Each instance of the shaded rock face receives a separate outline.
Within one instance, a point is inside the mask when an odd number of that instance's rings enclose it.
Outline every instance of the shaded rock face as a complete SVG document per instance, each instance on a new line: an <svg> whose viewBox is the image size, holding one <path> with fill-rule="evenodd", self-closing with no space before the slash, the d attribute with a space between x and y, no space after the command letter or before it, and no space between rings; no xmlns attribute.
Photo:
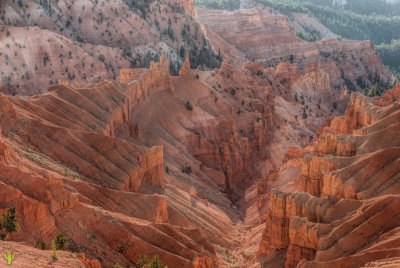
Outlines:
<svg viewBox="0 0 400 268"><path fill-rule="evenodd" d="M297 185L292 191L273 190L264 206L269 205L266 214L266 224L260 245L258 255L271 263L279 251L285 255L285 267L313 267L368 266L374 263L382 263L384 259L397 257L397 234L400 223L397 211L399 198L397 192L399 187L397 181L400 175L399 165L400 157L398 150L399 140L394 138L399 128L399 107L397 102L391 102L384 106L387 95L375 100L354 92L344 117L332 119L319 131L320 135L309 151L303 157L302 169L290 179ZM286 164L275 172L276 177L283 176L289 168ZM295 149L291 149L288 155L296 155ZM259 200L265 200L264 195L260 195ZM264 184L271 183L267 180Z"/></svg>

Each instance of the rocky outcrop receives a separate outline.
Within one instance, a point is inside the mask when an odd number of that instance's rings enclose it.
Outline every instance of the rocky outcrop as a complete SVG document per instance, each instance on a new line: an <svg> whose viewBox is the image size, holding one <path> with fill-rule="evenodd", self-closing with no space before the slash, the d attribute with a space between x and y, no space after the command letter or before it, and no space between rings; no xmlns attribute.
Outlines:
<svg viewBox="0 0 400 268"><path fill-rule="evenodd" d="M192 155L204 163L206 166L214 168L222 168L227 178L227 190L230 191L232 177L237 173L244 170L248 165L248 160L251 153L251 149L248 138L240 137L233 120L219 120L216 122L205 122L205 124L199 128L204 136L195 136L187 137L187 141L186 143Z"/></svg>
<svg viewBox="0 0 400 268"><path fill-rule="evenodd" d="M304 156L304 161L301 172L301 176L299 182L299 188L303 191L315 196L321 196L321 190L323 187L323 178L326 173L334 170L338 167L336 163L327 158L311 156Z"/></svg>
<svg viewBox="0 0 400 268"><path fill-rule="evenodd" d="M397 240L396 235L400 225L398 214L394 211L398 204L398 185L400 156L397 139L393 138L398 128L398 104L393 103L381 108L373 104L373 99L354 92L344 117L332 119L324 126L308 154L301 156L303 160L301 172L292 175L292 180L297 180L296 188L292 192L272 191L268 200L269 209L266 214L266 224L258 254L272 258L277 251L285 255L285 267L339 267L345 265L363 266L370 262L379 263L383 259L394 256ZM260 192L265 192L266 187L274 177L282 178L287 170L282 167L259 186ZM295 149L290 149L287 156L298 154ZM295 192L299 190L307 193Z"/></svg>
<svg viewBox="0 0 400 268"><path fill-rule="evenodd" d="M77 253L76 256L79 260L84 266L86 268L100 268L102 267L100 262L96 259L92 259L86 258L85 254L83 253Z"/></svg>
<svg viewBox="0 0 400 268"><path fill-rule="evenodd" d="M320 233L318 226L318 223L313 222L309 222L307 218L295 217L291 217L289 225L289 236L290 244L287 250L285 267L296 267L300 260L310 260L314 259L316 250L318 249L318 237Z"/></svg>
<svg viewBox="0 0 400 268"><path fill-rule="evenodd" d="M298 79L300 78L300 72L296 65L292 64L288 62L283 62L278 64L275 71L275 76L282 84L286 84L290 86Z"/></svg>
<svg viewBox="0 0 400 268"><path fill-rule="evenodd" d="M153 147L147 152L142 156L139 156L138 160L139 168L132 174L128 181L126 185L126 190L131 191L137 191L147 183L151 186L163 189L164 187L164 172L163 151L163 147Z"/></svg>
<svg viewBox="0 0 400 268"><path fill-rule="evenodd" d="M125 88L113 82L104 82L96 85L91 88L73 88L60 85L54 86L49 89L50 93L45 94L31 101L18 98L12 100L13 104L4 96L3 128L8 132L12 131L13 123L9 119L16 116L13 107L19 107L28 111L36 118L41 117L51 124L42 123L43 129L39 131L27 132L23 128L15 132L25 133L24 139L28 139L38 148L58 159L71 165L77 170L89 177L97 177L97 183L104 185L105 181L101 177L99 170L107 177L118 176L124 180L119 182L111 178L106 184L113 184L113 187L130 191L145 191L145 185L162 189L164 186L163 147L155 147L148 150L140 146L132 145L127 146L121 141L114 138L116 133L127 139L139 137L139 126L130 122L131 110L141 102L146 102L148 98L161 91L173 92L169 72L169 62L162 57L160 63L152 63L150 70L138 69L126 74L126 80L134 79ZM108 160L104 157L108 149L119 144L120 158L113 165L105 167L103 163ZM78 152L72 148L72 154L65 149L59 150L54 147L47 147L43 145L45 140L58 144L62 144L66 147L71 146L78 148L84 144L92 144L92 148ZM86 159L91 153L103 155L90 164L75 159L81 158ZM96 131L111 136L91 135L87 132L75 132L64 131L65 127L81 131ZM125 155L127 147L132 157L127 161ZM55 141L54 133L63 138ZM112 97L114 102L106 101ZM121 167L126 170L121 174ZM103 141L99 145L98 140ZM135 151L140 152L138 156ZM37 138L32 138L37 134ZM47 136L42 134L46 132Z"/></svg>
<svg viewBox="0 0 400 268"><path fill-rule="evenodd" d="M17 98L13 100L14 105L30 112L36 117L41 115L46 121L35 123L38 127L33 130L24 128L14 129L17 124L4 125L7 133L16 131L25 140L46 154L65 163L74 169L88 177L98 184L131 191L137 191L141 185L148 184L152 186L163 188L163 153L162 148L145 148L140 146L127 144L122 140L100 134L99 133L114 136L115 128L119 128L123 124L129 120L129 113L130 101L134 102L135 98L130 96L128 91L124 92L113 83L103 83L96 86L96 88L105 87L105 91L96 91L94 87L81 90L63 87L50 88L51 92L43 95L33 101L25 100ZM111 147L118 152L112 159L108 159L106 155ZM105 98L111 95L119 102L104 102ZM82 161L82 159L89 159L93 155L98 155L94 160ZM66 131L65 126L75 131ZM95 134L88 132L94 130L99 132ZM103 165L107 162L112 163L111 165ZM45 144L53 144L53 146L45 146ZM36 109L38 104L42 108ZM126 154L132 156L127 159ZM80 112L80 117L75 116ZM55 109L56 104L59 108Z"/></svg>
<svg viewBox="0 0 400 268"><path fill-rule="evenodd" d="M16 118L16 112L12 104L7 97L2 93L0 93L0 115L2 120L10 119L9 120Z"/></svg>
<svg viewBox="0 0 400 268"><path fill-rule="evenodd" d="M199 257L195 259L194 264L194 268L211 268L215 266L216 265L213 259L207 256L203 257Z"/></svg>
<svg viewBox="0 0 400 268"><path fill-rule="evenodd" d="M182 76L190 72L191 67L190 66L189 56L186 56L185 60L179 72L179 75Z"/></svg>
<svg viewBox="0 0 400 268"><path fill-rule="evenodd" d="M350 101L344 116L342 117L336 117L327 121L325 125L318 132L319 136L327 134L352 134L357 131L361 128L369 125L375 121L374 116L376 116L376 108L373 104L373 100L372 99L362 95L362 94L353 92L350 97Z"/></svg>
<svg viewBox="0 0 400 268"><path fill-rule="evenodd" d="M319 199L303 193L293 194L273 190L270 194L269 206L269 210L267 214L267 226L264 231L258 254L267 254L275 249L287 249L286 260L286 267L295 267L300 259L304 258L308 260L312 260L318 247L318 236L323 232L314 226L319 226L318 223L322 222L327 209L338 201L335 199Z"/></svg>
<svg viewBox="0 0 400 268"><path fill-rule="evenodd" d="M392 246L382 246L382 255L374 255L374 246L363 247L369 243L363 236L372 237L384 226L390 226L381 221L377 226L374 226L376 217L386 217L398 200L392 196L370 200L364 202L338 199L333 197L325 198L317 198L308 196L301 193L287 194L279 192L271 192L272 205L264 234L259 253L267 253L273 250L287 250L285 267L319 267L319 263L333 267L342 263L365 263L373 259L381 258L392 251ZM381 238L381 242L390 240L389 236L396 230L398 220L397 215L388 224L396 223L384 231L388 235ZM352 255L353 250L361 250L363 254ZM386 204L392 204L383 211L378 212ZM350 257L343 258L343 254ZM343 219L343 215L349 216Z"/></svg>
<svg viewBox="0 0 400 268"><path fill-rule="evenodd" d="M333 98L333 92L331 92L329 74L322 70L320 67L313 63L310 63L308 67L306 68L305 73L301 80L296 83L293 87L293 91L296 92L298 87L300 92L305 88L307 89L307 93L317 99L320 99L323 95L325 99L329 99L329 97Z"/></svg>
<svg viewBox="0 0 400 268"><path fill-rule="evenodd" d="M10 153L9 149L7 145L2 138L2 131L0 127L0 162L1 164L8 163L10 160Z"/></svg>
<svg viewBox="0 0 400 268"><path fill-rule="evenodd" d="M205 24L207 31L212 31L228 42L235 48L245 53L247 60L255 59L257 61L269 55L277 56L277 54L266 53L267 51L272 52L279 43L292 44L299 41L293 28L290 27L289 22L286 16L270 14L267 10L253 9L238 10L230 12L226 12L214 10L197 9L199 22ZM232 50L227 48L221 50L221 54L227 59L231 59L228 53ZM277 34L281 36L280 41L277 37ZM254 35L253 32L257 32L260 34ZM249 44L250 38L252 42L250 47ZM219 44L213 44L215 47Z"/></svg>
<svg viewBox="0 0 400 268"><path fill-rule="evenodd" d="M355 140L350 136L344 135L340 135L328 134L320 137L316 142L314 146L314 150L313 152L316 156L320 156L329 155L329 154L334 155L346 157L350 157L356 155L357 151L357 145Z"/></svg>
<svg viewBox="0 0 400 268"><path fill-rule="evenodd" d="M341 133L352 134L352 131L368 125L372 123L372 113L370 109L372 105L371 101L366 97L359 94L352 93L349 105L346 111L345 116L344 122L342 122L339 131Z"/></svg>
<svg viewBox="0 0 400 268"><path fill-rule="evenodd" d="M395 87L391 89L386 91L386 92L383 96L375 98L375 105L380 106L382 107L387 106L397 101L398 103L400 100L400 84L396 84L396 86Z"/></svg>
<svg viewBox="0 0 400 268"><path fill-rule="evenodd" d="M48 239L55 233L55 220L44 203L33 199L26 195L25 195L15 188L6 184L2 181L0 184L1 202L5 205L12 205L17 207L17 218L21 219L19 226L20 228L18 233L9 235L8 240L24 241L34 245L39 238ZM2 207L2 212L5 212L7 207Z"/></svg>
<svg viewBox="0 0 400 268"><path fill-rule="evenodd" d="M185 9L186 13L193 17L191 18L197 19L197 14L195 4L195 0L174 0L169 3L174 4L176 4L181 6Z"/></svg>

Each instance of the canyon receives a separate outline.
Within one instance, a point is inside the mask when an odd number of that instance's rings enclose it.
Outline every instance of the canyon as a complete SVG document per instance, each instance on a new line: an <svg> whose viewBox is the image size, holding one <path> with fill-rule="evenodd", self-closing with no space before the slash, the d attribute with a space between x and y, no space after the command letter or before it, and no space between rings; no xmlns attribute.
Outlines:
<svg viewBox="0 0 400 268"><path fill-rule="evenodd" d="M0 55L7 63L1 67L0 104L0 212L5 212L8 206L16 206L19 229L0 244L2 251L12 251L15 256L15 267L113 267L118 264L124 267L136 267L142 253L151 258L156 254L169 267L211 268L216 267L384 267L399 264L398 235L400 220L398 213L399 149L400 84L393 87L382 96L367 97L358 92L375 84L388 88L396 81L394 75L386 69L369 41L341 41L331 37L315 42L301 41L287 17L271 9L254 8L229 12L196 8L193 1L138 1L139 8L130 6L129 1L27 1L21 8L17 1L4 1L0 15ZM70 237L68 251L57 251L59 260L51 260L50 246L59 231ZM164 27L170 18L172 33L186 32L191 38L174 39L163 35L154 20L163 17ZM203 55L221 62L219 66L206 66L196 58ZM40 240L47 250L34 248ZM14 41L13 53L5 52ZM186 51L183 56L178 52L181 47ZM69 15L74 17L66 28Z"/></svg>

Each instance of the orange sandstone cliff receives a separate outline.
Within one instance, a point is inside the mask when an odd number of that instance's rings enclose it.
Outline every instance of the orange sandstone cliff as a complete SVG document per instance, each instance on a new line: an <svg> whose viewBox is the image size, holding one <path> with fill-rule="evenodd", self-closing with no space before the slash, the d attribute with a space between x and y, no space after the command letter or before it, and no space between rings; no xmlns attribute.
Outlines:
<svg viewBox="0 0 400 268"><path fill-rule="evenodd" d="M379 106L375 106L373 99L354 92L344 117L332 119L331 124L319 131L320 135L309 152L305 154L300 162L294 163L299 167L296 173L288 173L289 166L283 166L278 172L279 176L285 176L295 184L291 189L280 187L271 191L267 200L262 202L263 206L268 205L266 216L266 224L258 254L266 264L280 261L286 267L318 267L367 266L398 256L396 233L400 223L397 214L398 206L397 185L396 181L399 175L399 139L397 139L399 106L397 101L384 105L384 101L378 102ZM271 176L260 185L271 185ZM380 99L384 100L392 95L392 90Z"/></svg>

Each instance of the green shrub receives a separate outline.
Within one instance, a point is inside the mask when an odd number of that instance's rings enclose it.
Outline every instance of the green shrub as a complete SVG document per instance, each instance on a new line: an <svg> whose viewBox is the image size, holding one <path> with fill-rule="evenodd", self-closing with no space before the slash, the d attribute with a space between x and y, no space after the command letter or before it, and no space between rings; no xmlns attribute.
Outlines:
<svg viewBox="0 0 400 268"><path fill-rule="evenodd" d="M192 105L189 100L188 102L187 100L185 107L186 105L186 109L190 111L194 110L193 109Z"/></svg>
<svg viewBox="0 0 400 268"><path fill-rule="evenodd" d="M53 239L51 246L51 247L53 251L52 255L51 256L53 261L57 261L58 259L57 255L56 254L57 249L55 241Z"/></svg>
<svg viewBox="0 0 400 268"><path fill-rule="evenodd" d="M138 262L137 263L138 267L141 268L148 263L148 259L146 255L143 253L142 253L139 258Z"/></svg>
<svg viewBox="0 0 400 268"><path fill-rule="evenodd" d="M36 248L43 250L46 250L47 249L46 245L41 237L36 243Z"/></svg>
<svg viewBox="0 0 400 268"><path fill-rule="evenodd" d="M17 232L19 219L16 216L16 207L13 207L9 206L6 213L3 212L2 219L0 223L0 232L1 232L0 236L2 240L6 240L9 234L15 232Z"/></svg>
<svg viewBox="0 0 400 268"><path fill-rule="evenodd" d="M149 261L146 255L142 253L139 258L136 264L139 268L141 268L147 265L147 267L152 268L168 268L168 266L163 264L163 263L159 258L157 254L155 255L151 261Z"/></svg>
<svg viewBox="0 0 400 268"><path fill-rule="evenodd" d="M186 167L182 167L181 170L182 173L185 173L190 175L192 173L192 169L191 166L184 166Z"/></svg>
<svg viewBox="0 0 400 268"><path fill-rule="evenodd" d="M164 268L166 267L163 263L159 258L157 254L153 257L153 258L148 264L150 268Z"/></svg>
<svg viewBox="0 0 400 268"><path fill-rule="evenodd" d="M62 232L58 232L56 236L55 243L57 251L58 250L66 250L68 247L70 238L66 235L65 236Z"/></svg>

